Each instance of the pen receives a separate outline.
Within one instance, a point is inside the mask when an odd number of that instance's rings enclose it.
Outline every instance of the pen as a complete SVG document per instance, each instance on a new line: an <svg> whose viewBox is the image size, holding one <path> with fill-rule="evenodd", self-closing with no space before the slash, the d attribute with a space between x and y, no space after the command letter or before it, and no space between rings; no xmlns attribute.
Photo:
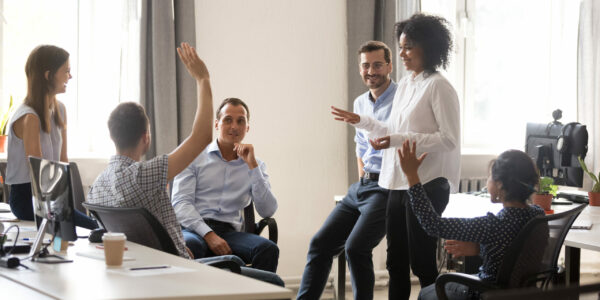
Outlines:
<svg viewBox="0 0 600 300"><path fill-rule="evenodd" d="M165 265L161 265L163 266L156 266L138 267L131 268L128 270L132 271L141 270L160 269L168 268L171 266Z"/></svg>

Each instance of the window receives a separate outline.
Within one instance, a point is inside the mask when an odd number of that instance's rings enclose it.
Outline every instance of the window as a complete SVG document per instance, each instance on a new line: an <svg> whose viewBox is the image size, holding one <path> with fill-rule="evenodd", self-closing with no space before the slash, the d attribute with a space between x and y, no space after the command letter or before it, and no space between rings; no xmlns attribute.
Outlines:
<svg viewBox="0 0 600 300"><path fill-rule="evenodd" d="M548 123L552 120L551 112L559 107L563 112L562 122L566 123L577 120L577 46L579 1L565 0L459 0L455 1L437 0L422 0L422 12L444 16L452 23L455 36L455 53L447 75L454 85L461 99L463 148L465 153L497 153L509 148L524 149L526 122Z"/></svg>
<svg viewBox="0 0 600 300"><path fill-rule="evenodd" d="M114 146L109 136L106 124L110 111L121 101L139 101L139 2L134 0L107 1L97 0L57 0L53 1L33 0L8 1L0 0L0 9L5 21L1 25L0 46L0 102L3 108L8 107L8 99L12 95L16 105L21 103L27 92L27 83L24 71L25 62L32 49L41 44L52 44L63 48L70 53L70 61L73 78L69 82L66 93L57 95L58 99L66 105L68 126L68 148L69 156L88 156L105 157L114 152Z"/></svg>

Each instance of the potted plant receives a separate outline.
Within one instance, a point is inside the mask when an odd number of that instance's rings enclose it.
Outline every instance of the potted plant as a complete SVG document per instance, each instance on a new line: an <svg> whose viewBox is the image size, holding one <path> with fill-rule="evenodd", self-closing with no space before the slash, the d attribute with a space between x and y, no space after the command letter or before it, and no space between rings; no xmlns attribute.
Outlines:
<svg viewBox="0 0 600 300"><path fill-rule="evenodd" d="M592 190L588 192L589 202L590 206L600 206L600 181L599 183L600 176L600 172L597 177L594 173L593 173L588 170L587 166L582 158L578 156L578 160L584 172L588 174L592 180L593 181L593 185Z"/></svg>
<svg viewBox="0 0 600 300"><path fill-rule="evenodd" d="M557 186L553 184L554 182L553 178L549 177L540 177L539 183L538 185L538 189L532 198L532 202L547 211L551 211L551 205L553 197L556 195L558 188Z"/></svg>
<svg viewBox="0 0 600 300"><path fill-rule="evenodd" d="M11 113L13 108L13 99L11 95L8 109L2 114L0 121L0 153L5 152L5 148L7 136L7 126L9 119Z"/></svg>

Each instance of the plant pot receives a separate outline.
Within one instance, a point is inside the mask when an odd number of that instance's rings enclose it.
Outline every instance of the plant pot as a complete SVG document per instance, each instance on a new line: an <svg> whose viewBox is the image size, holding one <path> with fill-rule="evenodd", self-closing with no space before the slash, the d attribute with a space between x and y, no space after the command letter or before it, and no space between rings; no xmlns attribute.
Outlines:
<svg viewBox="0 0 600 300"><path fill-rule="evenodd" d="M551 210L551 202L552 204L553 195L549 194L533 194L532 199L533 204L535 204L539 206L543 209L547 211Z"/></svg>
<svg viewBox="0 0 600 300"><path fill-rule="evenodd" d="M6 144L7 136L5 135L0 135L0 153L2 153L6 152Z"/></svg>
<svg viewBox="0 0 600 300"><path fill-rule="evenodd" d="M589 205L592 206L600 206L600 193L596 192L588 192L589 201Z"/></svg>

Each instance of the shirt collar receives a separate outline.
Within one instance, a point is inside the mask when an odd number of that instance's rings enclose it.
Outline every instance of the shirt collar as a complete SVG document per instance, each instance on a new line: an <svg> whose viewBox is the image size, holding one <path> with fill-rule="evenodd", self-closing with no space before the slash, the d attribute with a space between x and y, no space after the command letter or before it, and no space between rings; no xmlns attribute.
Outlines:
<svg viewBox="0 0 600 300"><path fill-rule="evenodd" d="M390 80L390 84L389 85L383 93L377 98L375 102L371 101L373 100L373 97L370 91L368 91L367 96L370 102L371 103L376 105L383 101L391 94L395 92L395 89L397 85L393 80Z"/></svg>
<svg viewBox="0 0 600 300"><path fill-rule="evenodd" d="M411 80L414 84L415 83L422 81L426 78L426 74L425 76L426 71L422 71L422 72L417 75L418 76L412 77L411 75ZM427 77L429 76L428 74Z"/></svg>
<svg viewBox="0 0 600 300"><path fill-rule="evenodd" d="M209 154L213 153L219 156L220 159L224 160L218 144L217 139L214 140L208 145L205 150ZM241 156L236 159L229 162L231 162L241 160Z"/></svg>
<svg viewBox="0 0 600 300"><path fill-rule="evenodd" d="M221 155L219 147L217 141L217 139L214 139L206 148L207 153L218 152L219 155Z"/></svg>
<svg viewBox="0 0 600 300"><path fill-rule="evenodd" d="M386 99L390 94L394 92L395 89L397 84L392 80L390 80L390 83L388 87L380 96L377 100L376 102L379 102L384 100L382 99Z"/></svg>
<svg viewBox="0 0 600 300"><path fill-rule="evenodd" d="M113 155L110 159L109 164L113 164L114 163L130 165L136 163L136 161L131 158L127 156L116 154L117 155Z"/></svg>

